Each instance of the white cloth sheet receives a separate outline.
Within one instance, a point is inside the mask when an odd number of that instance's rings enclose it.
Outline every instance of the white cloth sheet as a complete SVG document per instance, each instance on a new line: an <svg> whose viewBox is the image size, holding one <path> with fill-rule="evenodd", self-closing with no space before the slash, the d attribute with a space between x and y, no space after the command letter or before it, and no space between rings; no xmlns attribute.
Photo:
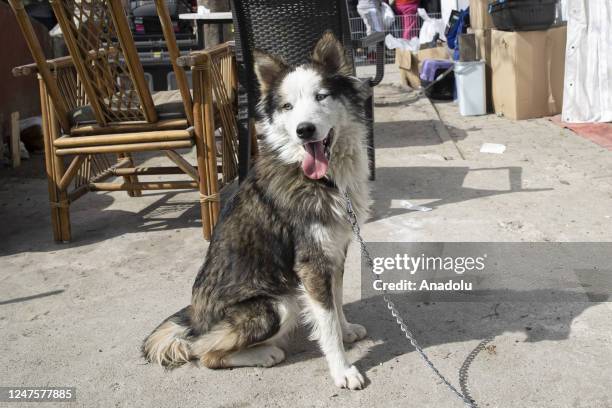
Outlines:
<svg viewBox="0 0 612 408"><path fill-rule="evenodd" d="M563 121L573 123L612 122L612 0L567 0L568 35L566 55L563 110L562 115Z"/></svg>

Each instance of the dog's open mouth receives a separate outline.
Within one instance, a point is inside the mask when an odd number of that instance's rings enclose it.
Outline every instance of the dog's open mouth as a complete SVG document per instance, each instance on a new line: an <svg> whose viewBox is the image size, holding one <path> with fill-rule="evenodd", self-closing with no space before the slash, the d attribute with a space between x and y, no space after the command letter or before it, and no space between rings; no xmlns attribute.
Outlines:
<svg viewBox="0 0 612 408"><path fill-rule="evenodd" d="M311 179L320 179L326 175L329 164L329 162L334 134L334 129L332 128L325 139L319 141L307 143L303 146L306 152L305 158L302 163L302 167L305 175Z"/></svg>

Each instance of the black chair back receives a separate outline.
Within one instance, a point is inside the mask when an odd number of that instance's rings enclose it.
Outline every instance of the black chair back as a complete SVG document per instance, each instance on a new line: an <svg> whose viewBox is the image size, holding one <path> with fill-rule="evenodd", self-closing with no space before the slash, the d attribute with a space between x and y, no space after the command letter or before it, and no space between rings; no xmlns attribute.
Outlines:
<svg viewBox="0 0 612 408"><path fill-rule="evenodd" d="M238 101L238 116L240 147L240 174L242 179L248 171L250 155L249 118L254 118L256 114L256 105L259 98L258 83L253 67L253 50L259 49L281 57L290 65L297 65L307 62L316 43L325 31L331 31L343 42L348 57L352 59L353 48L351 38L346 0L232 0L232 8L234 21L237 65L239 78Z"/></svg>

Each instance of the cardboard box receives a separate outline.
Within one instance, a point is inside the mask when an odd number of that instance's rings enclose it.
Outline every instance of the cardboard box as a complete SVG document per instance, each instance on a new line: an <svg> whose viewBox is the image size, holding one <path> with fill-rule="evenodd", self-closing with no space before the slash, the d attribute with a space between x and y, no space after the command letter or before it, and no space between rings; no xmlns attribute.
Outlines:
<svg viewBox="0 0 612 408"><path fill-rule="evenodd" d="M512 119L525 119L556 115L562 111L565 61L565 51L567 35L567 26L563 26L541 31L517 32L510 32L491 30L491 57L492 69L493 101L495 112Z"/></svg>
<svg viewBox="0 0 612 408"><path fill-rule="evenodd" d="M421 85L419 73L425 59L440 59L445 60L449 59L449 52L445 44L437 47L419 50L418 52L411 52L406 50L396 49L396 63L399 67L401 82L403 85L407 85L413 88L419 88Z"/></svg>
<svg viewBox="0 0 612 408"><path fill-rule="evenodd" d="M470 0L470 24L473 29L479 29L481 30L494 28L493 22L491 17L488 11L489 0Z"/></svg>
<svg viewBox="0 0 612 408"><path fill-rule="evenodd" d="M471 31L475 34L476 39L477 59L485 62L486 91L487 107L487 112L493 112L492 71L491 48L491 30L483 30L475 29Z"/></svg>
<svg viewBox="0 0 612 408"><path fill-rule="evenodd" d="M406 50L396 49L395 55L396 59L396 63L399 69L401 82L402 85L409 86L416 89L420 87L420 82L418 68L418 63L416 54Z"/></svg>

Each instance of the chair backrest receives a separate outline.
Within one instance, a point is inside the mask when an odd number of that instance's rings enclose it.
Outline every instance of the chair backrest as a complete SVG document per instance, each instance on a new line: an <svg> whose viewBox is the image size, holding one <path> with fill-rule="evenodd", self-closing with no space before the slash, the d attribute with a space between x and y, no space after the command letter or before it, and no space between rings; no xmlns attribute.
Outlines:
<svg viewBox="0 0 612 408"><path fill-rule="evenodd" d="M121 0L51 0L51 4L64 36L65 42L89 100L92 112L97 123L103 126L111 123L139 121L156 122L158 117L144 76L144 72L137 53Z"/></svg>
<svg viewBox="0 0 612 408"><path fill-rule="evenodd" d="M234 19L236 48L236 58L238 66L240 83L246 90L249 96L249 104L251 116L258 96L257 81L253 69L253 49L261 49L281 57L292 66L307 62L316 43L325 31L331 31L342 41L346 49L348 57L352 59L352 46L346 0L231 0Z"/></svg>
<svg viewBox="0 0 612 408"><path fill-rule="evenodd" d="M193 102L187 77L183 68L178 65L178 60L180 53L176 39L173 26L167 5L165 0L155 0L156 9L158 14L164 37L175 76L178 88L181 94L187 119L190 124L193 124Z"/></svg>
<svg viewBox="0 0 612 408"><path fill-rule="evenodd" d="M252 147L256 138L253 118L257 116L256 107L259 98L259 88L253 65L253 50L260 49L282 57L287 63L294 65L307 62L316 43L325 31L331 30L344 44L348 57L352 59L352 45L346 0L231 0L235 33L235 51L239 82L237 95L238 107L237 122L239 138L239 168L240 181L244 180L250 167Z"/></svg>

